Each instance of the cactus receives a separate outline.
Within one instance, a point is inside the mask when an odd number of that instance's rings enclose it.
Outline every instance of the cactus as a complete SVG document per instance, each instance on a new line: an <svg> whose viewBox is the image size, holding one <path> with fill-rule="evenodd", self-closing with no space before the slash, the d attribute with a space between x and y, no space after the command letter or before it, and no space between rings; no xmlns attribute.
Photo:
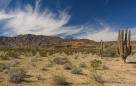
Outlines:
<svg viewBox="0 0 136 86"><path fill-rule="evenodd" d="M102 60L103 52L103 43L101 39L100 44L99 53L101 57Z"/></svg>
<svg viewBox="0 0 136 86"><path fill-rule="evenodd" d="M127 26L125 31L125 35L124 35L124 31L123 30L119 30L119 32L118 32L118 40L117 40L117 45L118 45L117 49L119 56L122 58L123 61L126 62L126 59L131 53L132 48L130 44L131 32L130 30L129 31ZM125 37L124 37L125 36Z"/></svg>

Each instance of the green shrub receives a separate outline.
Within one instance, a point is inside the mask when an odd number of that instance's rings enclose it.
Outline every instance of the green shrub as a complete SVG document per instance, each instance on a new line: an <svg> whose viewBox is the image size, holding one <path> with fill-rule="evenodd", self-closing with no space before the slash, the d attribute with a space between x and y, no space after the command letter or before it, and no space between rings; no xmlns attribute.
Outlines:
<svg viewBox="0 0 136 86"><path fill-rule="evenodd" d="M67 70L71 70L73 66L72 63L68 62L70 63L65 63L63 66L63 68Z"/></svg>
<svg viewBox="0 0 136 86"><path fill-rule="evenodd" d="M82 72L82 69L77 67L74 67L71 69L71 73L74 74L78 74Z"/></svg>
<svg viewBox="0 0 136 86"><path fill-rule="evenodd" d="M0 72L1 72L8 67L3 63L0 63Z"/></svg>
<svg viewBox="0 0 136 86"><path fill-rule="evenodd" d="M9 70L8 75L8 81L14 83L18 83L24 80L24 79L26 75L26 71L25 73L24 69L20 68L11 68L13 69Z"/></svg>
<svg viewBox="0 0 136 86"><path fill-rule="evenodd" d="M36 50L33 50L31 51L33 56L35 56L37 52Z"/></svg>
<svg viewBox="0 0 136 86"><path fill-rule="evenodd" d="M6 54L6 56L7 56L15 58L19 58L20 55L19 52L12 51L8 51Z"/></svg>
<svg viewBox="0 0 136 86"><path fill-rule="evenodd" d="M45 57L47 56L47 52L43 51L39 51L40 56Z"/></svg>
<svg viewBox="0 0 136 86"><path fill-rule="evenodd" d="M79 62L79 67L84 68L86 68L86 63L85 62L81 62L80 64Z"/></svg>
<svg viewBox="0 0 136 86"><path fill-rule="evenodd" d="M52 78L55 83L60 86L63 85L63 86L67 85L66 77L63 75L55 75L57 76L53 76Z"/></svg>
<svg viewBox="0 0 136 86"><path fill-rule="evenodd" d="M94 59L94 60L90 62L90 66L95 70L100 66L101 66L101 62L102 63L100 60Z"/></svg>

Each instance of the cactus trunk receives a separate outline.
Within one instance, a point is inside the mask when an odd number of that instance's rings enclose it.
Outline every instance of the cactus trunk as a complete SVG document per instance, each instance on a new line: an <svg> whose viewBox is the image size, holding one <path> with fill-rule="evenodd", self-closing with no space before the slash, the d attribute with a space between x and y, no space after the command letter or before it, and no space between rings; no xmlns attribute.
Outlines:
<svg viewBox="0 0 136 86"><path fill-rule="evenodd" d="M99 51L99 53L102 60L103 52L103 43L101 39Z"/></svg>
<svg viewBox="0 0 136 86"><path fill-rule="evenodd" d="M118 53L122 59L124 63L125 62L126 62L127 55L128 57L131 53L131 49L132 49L130 45L130 40L131 34L130 29L128 33L128 27L126 27L125 34L125 38L124 35L124 31L123 30L119 30L118 37L118 46L117 50L118 48Z"/></svg>

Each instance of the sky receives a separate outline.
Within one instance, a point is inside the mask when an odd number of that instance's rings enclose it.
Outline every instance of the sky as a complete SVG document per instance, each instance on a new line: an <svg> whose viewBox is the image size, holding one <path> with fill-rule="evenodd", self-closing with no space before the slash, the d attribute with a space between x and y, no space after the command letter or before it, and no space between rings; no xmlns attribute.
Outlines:
<svg viewBox="0 0 136 86"><path fill-rule="evenodd" d="M0 0L0 36L16 36L22 34L34 34L38 35L57 36L63 38L71 38L82 39L82 38L96 41L100 41L101 39L104 41L115 41L117 40L118 32L119 29L125 29L127 25L129 30L130 29L132 33L131 34L131 38L132 40L136 40L136 33L135 35L136 29L136 0Z"/></svg>

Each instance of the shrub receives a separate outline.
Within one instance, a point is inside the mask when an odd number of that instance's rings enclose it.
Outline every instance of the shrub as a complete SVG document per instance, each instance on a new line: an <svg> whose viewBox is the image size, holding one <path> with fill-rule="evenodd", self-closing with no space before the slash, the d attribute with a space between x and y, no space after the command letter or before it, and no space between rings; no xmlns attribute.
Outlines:
<svg viewBox="0 0 136 86"><path fill-rule="evenodd" d="M63 66L63 68L67 70L71 70L73 66L72 65L70 62L69 63L65 63Z"/></svg>
<svg viewBox="0 0 136 86"><path fill-rule="evenodd" d="M74 67L71 69L71 73L74 74L78 74L82 72L82 69L77 67Z"/></svg>
<svg viewBox="0 0 136 86"><path fill-rule="evenodd" d="M96 73L92 73L91 75L91 79L96 82L103 83L103 80L101 76Z"/></svg>
<svg viewBox="0 0 136 86"><path fill-rule="evenodd" d="M78 55L74 55L74 59L78 59Z"/></svg>
<svg viewBox="0 0 136 86"><path fill-rule="evenodd" d="M43 51L39 51L40 56L45 57L47 56L47 52Z"/></svg>
<svg viewBox="0 0 136 86"><path fill-rule="evenodd" d="M1 60L8 60L9 59L8 56L1 54L3 55L0 55Z"/></svg>
<svg viewBox="0 0 136 86"><path fill-rule="evenodd" d="M100 66L102 62L99 60L95 59L89 63L92 64L90 66L95 70Z"/></svg>
<svg viewBox="0 0 136 86"><path fill-rule="evenodd" d="M19 64L19 62L15 60L13 60L10 62L10 66L15 67Z"/></svg>
<svg viewBox="0 0 136 86"><path fill-rule="evenodd" d="M69 62L69 60L65 57L66 58L62 57L64 58L57 57L55 59L54 57L54 62L57 64L61 64L62 65Z"/></svg>
<svg viewBox="0 0 136 86"><path fill-rule="evenodd" d="M36 75L36 77L39 81L41 79L41 75L37 74L39 75Z"/></svg>
<svg viewBox="0 0 136 86"><path fill-rule="evenodd" d="M82 54L82 58L84 58L88 56L86 54Z"/></svg>
<svg viewBox="0 0 136 86"><path fill-rule="evenodd" d="M109 67L104 64L103 66L102 64L102 68L105 69L109 69Z"/></svg>
<svg viewBox="0 0 136 86"><path fill-rule="evenodd" d="M60 86L61 85L66 85L67 84L66 77L63 75L55 75L57 76L53 76L52 78L55 83Z"/></svg>
<svg viewBox="0 0 136 86"><path fill-rule="evenodd" d="M61 62L61 58L60 57L56 57L56 59L55 57L53 61L57 64L59 64Z"/></svg>
<svg viewBox="0 0 136 86"><path fill-rule="evenodd" d="M85 62L81 62L80 64L79 62L79 67L84 68L86 67L86 63Z"/></svg>
<svg viewBox="0 0 136 86"><path fill-rule="evenodd" d="M32 68L33 67L36 67L36 63L31 63Z"/></svg>
<svg viewBox="0 0 136 86"><path fill-rule="evenodd" d="M39 70L46 71L48 70L44 67L43 67Z"/></svg>
<svg viewBox="0 0 136 86"><path fill-rule="evenodd" d="M39 60L35 58L33 58L32 57L31 62L37 62Z"/></svg>
<svg viewBox="0 0 136 86"><path fill-rule="evenodd" d="M19 54L20 56L19 52L9 51L6 53L6 57L7 56L15 58L19 58Z"/></svg>
<svg viewBox="0 0 136 86"><path fill-rule="evenodd" d="M14 68L10 70L9 69L8 76L8 81L13 83L17 83L23 81L26 75L26 71L25 73L24 69L20 68Z"/></svg>
<svg viewBox="0 0 136 86"><path fill-rule="evenodd" d="M7 68L5 64L4 63L0 63L0 72L1 72L5 69Z"/></svg>
<svg viewBox="0 0 136 86"><path fill-rule="evenodd" d="M33 50L31 51L33 56L35 56L37 52L36 50Z"/></svg>

